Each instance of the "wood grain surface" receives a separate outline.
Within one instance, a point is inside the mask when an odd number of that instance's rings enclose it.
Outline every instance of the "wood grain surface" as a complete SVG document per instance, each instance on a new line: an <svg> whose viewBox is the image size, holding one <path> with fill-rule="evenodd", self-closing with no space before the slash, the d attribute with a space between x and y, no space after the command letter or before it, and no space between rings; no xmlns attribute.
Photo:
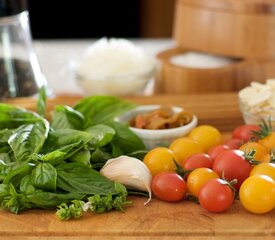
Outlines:
<svg viewBox="0 0 275 240"><path fill-rule="evenodd" d="M153 199L150 203L145 206L143 204L146 199L142 197L132 197L128 198L133 201L132 206L126 208L124 213L115 211L102 214L95 214L87 213L80 219L63 222L56 219L54 211L32 210L16 215L6 212L1 212L0 239L42 239L56 237L56 239L78 239L92 237L92 239L136 239L140 238L145 239L168 239L184 237L184 239L231 239L231 237L242 239L255 239L260 238L275 237L274 219L275 215L274 212L263 215L256 215L248 213L241 206L237 200L227 212L219 214L210 213L203 209L198 205L194 203L186 201L182 201L178 203L168 203Z"/></svg>
<svg viewBox="0 0 275 240"><path fill-rule="evenodd" d="M190 240L205 239L210 240L219 239L223 240L228 239L274 239L275 235L275 229L274 225L275 217L275 211L262 215L251 214L244 210L238 201L235 201L232 207L226 212L219 214L212 214L203 209L198 205L192 202L184 201L177 203L167 203L154 199L144 207L145 197L130 196L129 198L134 203L128 207L124 213L115 211L102 214L96 214L86 213L82 218L65 222L59 221L55 215L55 211L43 210L31 210L15 215L5 211L0 211L0 239L14 240L15 239L25 240L50 239L62 240L79 239L109 239L113 240L122 239L132 240L137 239L159 239L163 240L170 239L185 239ZM167 103L184 106L198 115L200 124L213 124L223 131L230 131L239 124L243 123L241 115L238 108L238 102L236 93L229 93L225 94L209 94L177 96L128 97L127 99L140 104L162 104ZM48 112L57 104L62 104L73 105L81 98L77 97L61 97L48 100ZM31 109L35 109L35 101L28 99L18 99L6 101L19 106Z"/></svg>
<svg viewBox="0 0 275 240"><path fill-rule="evenodd" d="M212 0L208 1L202 0L178 0L176 6L173 28L173 36L180 47L189 48L194 50L234 57L266 59L274 59L275 53L275 45L273 44L275 40L275 15L274 10L275 2L272 0L218 0Z"/></svg>

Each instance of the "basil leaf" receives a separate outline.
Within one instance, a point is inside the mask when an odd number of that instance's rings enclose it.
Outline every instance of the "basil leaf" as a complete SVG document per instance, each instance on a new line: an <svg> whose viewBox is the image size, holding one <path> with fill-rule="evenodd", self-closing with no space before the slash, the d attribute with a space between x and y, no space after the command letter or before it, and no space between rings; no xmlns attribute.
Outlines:
<svg viewBox="0 0 275 240"><path fill-rule="evenodd" d="M112 154L109 153L109 151L105 151L102 149L97 148L96 150L92 152L91 157L91 162L93 169L100 169L105 165L106 161L113 157Z"/></svg>
<svg viewBox="0 0 275 240"><path fill-rule="evenodd" d="M73 143L68 145L62 146L57 149L45 154L41 154L37 156L40 161L51 163L52 165L56 165L60 164L63 160L65 160L69 158L77 152L84 146L83 142L79 141L80 142Z"/></svg>
<svg viewBox="0 0 275 240"><path fill-rule="evenodd" d="M44 117L46 112L46 90L45 86L42 86L39 91L39 93L37 101L37 112L40 116Z"/></svg>
<svg viewBox="0 0 275 240"><path fill-rule="evenodd" d="M100 147L104 146L108 143L111 142L115 134L116 133L114 129L106 125L100 124L89 127L85 130L93 135L93 137L90 141L89 143L93 146L96 147Z"/></svg>
<svg viewBox="0 0 275 240"><path fill-rule="evenodd" d="M24 164L17 165L12 167L12 168L4 178L3 182L4 184L8 184L12 183L16 188L17 185L18 187L20 183L22 178L26 175L31 173L31 172L34 167L33 165L28 163L24 163Z"/></svg>
<svg viewBox="0 0 275 240"><path fill-rule="evenodd" d="M122 113L136 107L136 104L131 103L127 101L121 99L117 97L111 96L92 96L82 99L74 108L74 109L80 112L84 115L85 119L85 122L84 129L90 126L97 124L105 123L111 121L117 116Z"/></svg>
<svg viewBox="0 0 275 240"><path fill-rule="evenodd" d="M25 109L18 108L14 106L6 104L0 103L0 129L6 129L4 128L12 129L16 128L24 124L34 123L38 121L41 121L41 117L37 114L33 112L25 110Z"/></svg>
<svg viewBox="0 0 275 240"><path fill-rule="evenodd" d="M35 207L37 207L45 209L54 209L59 205L62 203L70 203L71 201L76 199L79 200L83 199L85 196L85 194L73 193L59 193L45 192L37 190L37 191L34 192L30 194L27 194L26 197L34 206Z"/></svg>
<svg viewBox="0 0 275 240"><path fill-rule="evenodd" d="M51 164L47 163L39 163L32 172L31 175L31 184L36 188L41 188L39 189L47 190L55 192L56 188L56 184L57 174L56 170Z"/></svg>
<svg viewBox="0 0 275 240"><path fill-rule="evenodd" d="M106 195L109 193L115 194L116 190L113 182L102 175L97 171L91 168L87 168L86 166L79 163L64 163L66 164L61 164L56 167L57 173L57 187L66 191L69 192L79 193L91 195L97 194L102 195Z"/></svg>
<svg viewBox="0 0 275 240"><path fill-rule="evenodd" d="M21 192L25 194L29 194L35 192L36 190L32 184L31 186L31 174L27 174L29 175L25 175L22 179L20 183L20 188L19 186L20 192Z"/></svg>
<svg viewBox="0 0 275 240"><path fill-rule="evenodd" d="M14 132L9 139L8 142L14 153L16 160L20 162L26 161L30 155L34 153L38 153L42 147L48 135L49 129L49 123L44 119L40 121L33 124L25 124L20 127L14 131Z"/></svg>
<svg viewBox="0 0 275 240"><path fill-rule="evenodd" d="M141 139L129 129L127 125L119 122L111 122L107 124L109 125L115 129L116 133L113 139L112 144L112 148L115 155L120 154L118 155L125 154L126 154L140 150L144 150L145 146Z"/></svg>
<svg viewBox="0 0 275 240"><path fill-rule="evenodd" d="M0 148L0 162L2 161L6 164L10 163L15 161L14 156L12 152L9 147L4 147ZM2 152L3 151L5 152Z"/></svg>
<svg viewBox="0 0 275 240"><path fill-rule="evenodd" d="M70 161L73 162L77 162L87 166L87 167L91 167L90 158L91 160L91 155L89 150L81 150L83 151L79 151L72 156L70 157Z"/></svg>
<svg viewBox="0 0 275 240"><path fill-rule="evenodd" d="M42 154L51 152L59 149L68 145L77 143L78 145L80 141L83 146L89 142L92 138L92 136L89 132L80 131L72 129L59 129L50 132L46 141L45 142L43 147L41 151Z"/></svg>
<svg viewBox="0 0 275 240"><path fill-rule="evenodd" d="M84 125L84 116L79 112L68 106L56 106L54 113L53 111L51 126L55 129L65 129L67 128L71 129L75 129L82 130Z"/></svg>
<svg viewBox="0 0 275 240"><path fill-rule="evenodd" d="M0 144L8 144L8 140L13 133L13 130L8 129L4 129L0 131Z"/></svg>
<svg viewBox="0 0 275 240"><path fill-rule="evenodd" d="M2 182L5 178L8 173L12 170L12 167L6 164L4 161L0 160L0 182Z"/></svg>
<svg viewBox="0 0 275 240"><path fill-rule="evenodd" d="M2 190L1 188L0 191L3 190L4 192L2 193L6 195L2 197L2 200L0 196L0 198L1 208L6 209L13 213L17 214L20 211L28 209L32 207L29 201L25 196L24 194L18 193L13 184L9 184L9 185L4 186Z"/></svg>
<svg viewBox="0 0 275 240"><path fill-rule="evenodd" d="M2 197L5 197L9 195L10 193L10 189L9 184L0 184L0 202L1 202Z"/></svg>

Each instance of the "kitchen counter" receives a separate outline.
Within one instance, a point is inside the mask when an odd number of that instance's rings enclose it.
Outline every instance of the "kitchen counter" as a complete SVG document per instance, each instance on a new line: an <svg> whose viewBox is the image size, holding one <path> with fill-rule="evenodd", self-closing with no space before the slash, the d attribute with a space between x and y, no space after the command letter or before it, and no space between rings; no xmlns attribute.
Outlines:
<svg viewBox="0 0 275 240"><path fill-rule="evenodd" d="M0 239L11 240L20 239L25 240L52 239L61 240L84 239L109 239L113 240L120 239L130 240L139 239L175 239L190 239L194 240L201 239L209 240L246 239L274 239L275 235L274 221L275 217L275 211L262 215L251 214L244 209L237 200L229 210L220 214L209 213L197 204L187 201L172 203L163 202L153 198L150 203L144 206L146 198L142 197L130 196L129 199L133 201L132 205L126 208L124 213L115 211L102 214L95 214L87 213L80 219L63 222L58 220L55 215L55 211L49 210L31 210L15 215L5 211L0 211ZM58 104L74 105L84 94L75 82L70 71L71 66L84 52L93 41L35 41L34 46L42 68L47 78L50 87L56 97L48 99L48 114ZM212 93L208 94L146 96L124 97L129 100L141 104L163 104L168 103L181 106L197 115L199 120L199 124L209 124L215 126L222 132L225 139L230 137L230 132L237 126L243 123L243 119L239 110L237 93ZM174 45L172 40L135 40L136 44L143 47L148 53L154 56L159 52ZM33 110L35 106L35 99L29 98L8 100L5 102Z"/></svg>
<svg viewBox="0 0 275 240"><path fill-rule="evenodd" d="M187 201L183 201L176 203L167 203L153 198L151 202L145 206L143 204L147 199L143 197L130 196L129 199L133 201L133 205L126 208L124 213L115 211L102 214L95 214L87 213L80 219L63 222L58 220L55 215L55 211L47 210L30 210L17 215L4 211L0 212L0 239L12 240L17 239L29 240L48 239L68 240L73 239L110 239L114 240L119 239L131 240L136 239L190 239L194 240L199 239L212 240L217 239L221 240L236 239L259 239L263 240L268 239L274 239L275 235L275 229L274 225L275 215L275 211L262 215L258 215L247 212L240 204L237 199L228 211L218 214L209 213L197 204ZM224 134L225 138L228 138L232 129L243 122L238 106L238 99L236 93L230 93L222 94L216 93L214 94L207 94L176 96L171 96L127 97L126 99L141 104L170 103L182 106L198 115L200 124L211 124L218 127ZM81 98L76 96L64 97L49 99L48 104L48 112L57 104L62 104L73 105ZM22 99L9 100L8 102L12 104L30 109L35 109L35 100L26 98Z"/></svg>

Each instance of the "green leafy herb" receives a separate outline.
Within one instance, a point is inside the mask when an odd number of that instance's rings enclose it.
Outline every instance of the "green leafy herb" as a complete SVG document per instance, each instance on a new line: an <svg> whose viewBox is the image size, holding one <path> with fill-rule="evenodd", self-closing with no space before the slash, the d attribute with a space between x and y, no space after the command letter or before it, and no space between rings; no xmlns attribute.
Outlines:
<svg viewBox="0 0 275 240"><path fill-rule="evenodd" d="M44 117L46 113L46 90L45 86L42 86L39 91L39 93L37 101L37 112L40 116Z"/></svg>
<svg viewBox="0 0 275 240"><path fill-rule="evenodd" d="M10 137L8 141L8 142L14 153L17 160L17 161L22 162L27 160L30 155L34 153L38 153L42 147L48 135L49 129L49 123L45 120L41 121L40 121L33 124L25 124L21 126L16 130L14 132Z"/></svg>
<svg viewBox="0 0 275 240"><path fill-rule="evenodd" d="M22 125L23 124L27 124L34 123L38 121L41 121L41 117L37 114L33 112L25 110L25 109L18 108L14 106L6 104L0 103L0 129L6 129L4 128L10 129L14 129Z"/></svg>
<svg viewBox="0 0 275 240"><path fill-rule="evenodd" d="M81 150L79 151L72 156L70 158L70 162L76 162L81 163L86 166L89 167L91 167L91 161L90 163L91 155L91 154L89 150Z"/></svg>
<svg viewBox="0 0 275 240"><path fill-rule="evenodd" d="M58 207L57 216L63 220L80 217L85 209L89 209L94 212L102 212L114 209L123 210L123 206L130 203L126 198L128 192L125 187L106 178L98 171L108 159L121 155L142 155L145 151L145 147L141 140L131 131L128 126L114 121L116 116L134 107L136 105L118 98L110 96L94 96L83 99L73 108L65 105L56 107L50 123L44 118L46 111L46 93L43 87L39 93L37 104L37 113L6 104L0 104L0 207L14 213L31 208L52 209Z"/></svg>
<svg viewBox="0 0 275 240"><path fill-rule="evenodd" d="M60 193L46 192L39 190L38 190L34 192L26 195L26 198L35 207L46 209L54 209L62 203L69 203L73 200L77 199L80 200L84 198L85 196L84 194L74 193Z"/></svg>
<svg viewBox="0 0 275 240"><path fill-rule="evenodd" d="M56 106L52 116L52 120L51 124L52 128L57 129L64 129L68 128L69 129L73 129L82 130L84 125L84 121L85 119L83 115L79 112L68 106Z"/></svg>
<svg viewBox="0 0 275 240"><path fill-rule="evenodd" d="M116 190L113 182L102 175L98 171L88 168L84 165L77 163L65 163L59 165L56 167L57 173L57 184L58 188L62 189L65 191L92 195L95 194L106 195L109 193L116 194Z"/></svg>
<svg viewBox="0 0 275 240"><path fill-rule="evenodd" d="M80 112L84 115L85 118L85 122L84 129L89 127L93 125L105 123L113 120L118 115L135 107L136 105L113 96L91 96L93 97L88 97L80 101L74 108L76 110Z"/></svg>
<svg viewBox="0 0 275 240"><path fill-rule="evenodd" d="M39 163L33 170L31 174L31 184L36 188L42 189L45 190L49 190L55 192L56 190L57 172L54 166L48 163Z"/></svg>
<svg viewBox="0 0 275 240"><path fill-rule="evenodd" d="M115 209L120 211L124 211L123 207L131 204L131 201L127 201L127 190L122 184L115 182L115 188L117 192L116 196L111 194L112 193L108 193L108 195L103 195L103 196L98 194L88 198L88 202L85 203L85 202L77 200L72 200L72 204L68 205L65 203L60 204L56 213L57 217L61 220L68 220L72 218L78 218L82 216L83 212L89 210L92 212L97 213L101 213Z"/></svg>
<svg viewBox="0 0 275 240"><path fill-rule="evenodd" d="M86 131L93 135L93 137L90 142L91 145L95 147L100 147L104 146L110 142L111 142L116 133L116 131L112 128L106 125L100 124L89 127L84 131Z"/></svg>
<svg viewBox="0 0 275 240"><path fill-rule="evenodd" d="M72 218L78 218L83 215L83 210L84 202L79 200L73 200L71 205L70 203L69 207L66 203L64 203L60 204L56 213L57 217L61 220L68 220Z"/></svg>
<svg viewBox="0 0 275 240"><path fill-rule="evenodd" d="M89 209L93 212L98 213L102 213L114 209L118 210L123 211L123 206L131 204L131 202L127 200L127 191L125 187L121 184L116 182L115 187L118 193L117 195L113 196L112 196L110 192L107 196L104 196L96 195L88 198L89 204Z"/></svg>

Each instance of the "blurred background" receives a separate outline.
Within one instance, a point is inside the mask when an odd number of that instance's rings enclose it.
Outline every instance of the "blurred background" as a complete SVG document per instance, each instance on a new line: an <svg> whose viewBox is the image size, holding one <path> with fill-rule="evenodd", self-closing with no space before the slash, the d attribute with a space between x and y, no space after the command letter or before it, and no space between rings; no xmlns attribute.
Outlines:
<svg viewBox="0 0 275 240"><path fill-rule="evenodd" d="M172 37L172 33L173 17L175 0L118 0L114 1L110 0L91 1L83 0L72 1L62 0L50 0L46 1L28 0L30 19L32 34L34 39L74 39L91 38L112 37L135 38L167 38Z"/></svg>

